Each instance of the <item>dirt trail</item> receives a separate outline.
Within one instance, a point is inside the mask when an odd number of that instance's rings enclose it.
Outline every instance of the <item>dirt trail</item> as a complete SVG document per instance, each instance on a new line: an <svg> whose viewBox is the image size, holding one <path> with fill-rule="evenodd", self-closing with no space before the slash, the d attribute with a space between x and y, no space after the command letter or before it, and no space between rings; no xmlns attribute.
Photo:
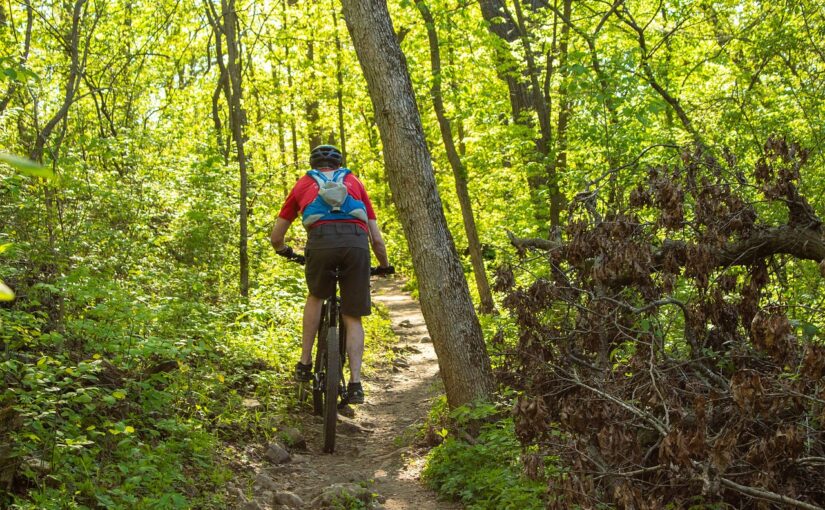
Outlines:
<svg viewBox="0 0 825 510"><path fill-rule="evenodd" d="M324 489L333 484L375 480L370 489L384 498L383 507L388 510L415 510L460 509L460 505L436 500L436 494L419 483L419 476L423 463L422 455L407 446L418 425L424 420L437 390L438 364L432 345L429 341L428 334L419 306L401 287L402 281L380 278L373 282L373 300L386 306L390 313L393 329L400 336L398 346L402 366L390 367L364 380L367 404L355 407L354 417L339 422L335 454L322 454L322 434L320 417L303 415L303 431L307 444L307 451L293 456L292 460L275 479L280 489L295 492L310 508L310 502Z"/></svg>

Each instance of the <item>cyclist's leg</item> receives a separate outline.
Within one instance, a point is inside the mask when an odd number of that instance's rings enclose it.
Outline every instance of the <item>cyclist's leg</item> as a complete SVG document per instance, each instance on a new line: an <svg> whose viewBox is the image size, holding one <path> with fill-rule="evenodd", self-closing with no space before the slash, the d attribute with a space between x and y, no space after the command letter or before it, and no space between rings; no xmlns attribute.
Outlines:
<svg viewBox="0 0 825 510"><path fill-rule="evenodd" d="M348 388L348 399L350 403L359 404L364 402L364 394L360 382L362 359L364 348L364 332L361 317L370 314L369 276L370 272L370 256L368 248L363 246L346 248L342 253L343 272L340 283L341 291L341 311L347 334L347 351L349 359L351 378Z"/></svg>
<svg viewBox="0 0 825 510"><path fill-rule="evenodd" d="M300 362L306 365L311 365L312 361L312 350L315 338L317 334L320 322L323 299L308 293L303 316L302 350Z"/></svg>
<svg viewBox="0 0 825 510"><path fill-rule="evenodd" d="M361 317L342 314L343 319L346 331L347 351L351 376L350 383L359 383L362 360L364 349L364 330L362 324Z"/></svg>
<svg viewBox="0 0 825 510"><path fill-rule="evenodd" d="M303 317L302 350L301 363L308 365L312 363L312 350L315 338L317 334L321 317L321 311L324 299L332 295L334 288L334 281L330 274L336 263L336 250L330 249L310 247L312 243L318 244L316 238L310 233L310 240L305 251L306 258L305 267L305 276L308 289L308 294Z"/></svg>

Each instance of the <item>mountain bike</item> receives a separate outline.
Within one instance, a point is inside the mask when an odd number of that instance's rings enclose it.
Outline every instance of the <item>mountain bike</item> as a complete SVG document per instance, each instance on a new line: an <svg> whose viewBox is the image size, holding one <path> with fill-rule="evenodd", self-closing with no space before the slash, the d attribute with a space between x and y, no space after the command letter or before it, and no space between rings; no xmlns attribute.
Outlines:
<svg viewBox="0 0 825 510"><path fill-rule="evenodd" d="M335 283L333 295L322 304L321 320L317 337L315 359L311 381L298 383L298 403L307 402L309 392L311 392L314 413L323 417L324 452L330 453L334 452L338 410L348 405L347 387L344 372L346 361L346 331L341 317L338 290L339 273L337 269L332 275ZM394 275L394 268L390 266L386 268L375 267L371 268L371 275Z"/></svg>

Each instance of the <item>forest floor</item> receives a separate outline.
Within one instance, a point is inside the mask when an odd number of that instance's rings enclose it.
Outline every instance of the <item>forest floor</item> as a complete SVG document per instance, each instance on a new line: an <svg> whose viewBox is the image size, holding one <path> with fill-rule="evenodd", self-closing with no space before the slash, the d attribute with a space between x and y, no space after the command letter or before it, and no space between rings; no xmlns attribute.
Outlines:
<svg viewBox="0 0 825 510"><path fill-rule="evenodd" d="M290 508L324 508L337 493L339 508L372 508L390 510L412 510L459 509L461 505L437 500L436 494L424 486L419 479L427 449L415 446L414 438L440 391L439 366L418 303L402 289L403 282L397 279L378 278L373 281L373 300L387 307L398 342L392 349L396 354L392 363L387 363L364 379L366 403L339 417L335 454L322 453L322 420L307 408L296 417L305 448L289 447L290 458L281 462L263 459L246 474L253 483L252 496L240 489L243 510ZM361 489L361 502L354 501L351 494L357 498Z"/></svg>

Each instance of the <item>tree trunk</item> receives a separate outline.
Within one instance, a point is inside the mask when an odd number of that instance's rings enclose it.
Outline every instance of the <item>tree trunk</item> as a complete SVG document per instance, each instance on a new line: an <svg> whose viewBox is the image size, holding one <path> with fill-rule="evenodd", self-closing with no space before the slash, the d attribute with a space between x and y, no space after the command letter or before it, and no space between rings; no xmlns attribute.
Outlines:
<svg viewBox="0 0 825 510"><path fill-rule="evenodd" d="M37 135L35 145L30 154L31 159L39 163L43 162L43 153L45 146L53 131L68 113L74 99L85 65L85 60L88 53L88 40L82 59L79 50L81 19L86 0L77 0L73 6L72 17L72 27L69 41L71 58L70 71L63 102L60 108Z"/></svg>
<svg viewBox="0 0 825 510"><path fill-rule="evenodd" d="M339 140L340 140L339 147L344 157L345 164L347 155L344 110L344 92L343 65L342 61L343 57L341 41L338 29L339 25L338 18L339 20L338 12L333 2L333 18L335 30L336 69L337 88L336 92L337 100L338 122Z"/></svg>
<svg viewBox="0 0 825 510"><path fill-rule="evenodd" d="M319 76L316 72L315 43L315 34L309 29L307 44L306 63L308 67L309 79L304 85L305 89L309 92L308 98L305 104L306 119L309 147L313 148L323 143L323 135L320 124L320 112L319 114L320 103L318 98L323 92L318 88ZM306 6L308 10L306 14L308 19L312 19L314 11L313 2L307 2ZM325 71L327 66L321 64ZM327 75L321 75L324 79ZM322 58L319 62L323 62Z"/></svg>
<svg viewBox="0 0 825 510"><path fill-rule="evenodd" d="M412 257L414 268L419 281L422 310L437 353L449 406L454 407L479 399L489 398L494 387L489 359L481 330L452 238L447 227L436 185L432 165L405 60L395 35L385 1L379 0L344 0L343 5L346 22L367 83L383 144L387 176Z"/></svg>
<svg viewBox="0 0 825 510"><path fill-rule="evenodd" d="M568 50L570 35L570 26L564 22L561 29L559 45L559 67L561 74L558 90L559 98L559 110L557 122L555 156L552 170L549 176L551 190L550 197L551 202L550 207L551 229L558 227L560 223L560 215L564 202L564 197L559 188L559 178L567 172L567 132L570 118L572 114L572 105L568 91L570 73L567 68ZM571 19L572 0L564 0L564 19Z"/></svg>
<svg viewBox="0 0 825 510"><path fill-rule="evenodd" d="M284 39L284 53L285 51L284 61L286 64L287 86L289 91L289 104L294 105L296 101L295 89L291 59L290 42ZM292 159L296 171L299 167L299 154L298 147L297 126L294 107L289 109L289 122L291 141ZM282 20L283 26L289 26L289 19L287 11L287 6L292 5L295 1L284 0L282 3Z"/></svg>
<svg viewBox="0 0 825 510"><path fill-rule="evenodd" d="M240 229L239 250L240 292L243 297L248 296L249 283L247 194L248 186L247 164L244 146L244 141L243 127L246 121L244 112L242 108L242 77L240 47L239 37L236 30L237 24L237 17L234 0L221 0L221 16L217 15L211 0L206 4L211 12L210 19L214 29L218 46L220 45L220 33L224 34L226 41L228 62L224 66L219 47L218 52L218 60L222 73L228 77L228 87L224 89L229 107L229 122L236 148L236 153L239 166L240 194L239 215Z"/></svg>
<svg viewBox="0 0 825 510"><path fill-rule="evenodd" d="M511 53L502 46L495 49L497 72L500 78L505 81L508 87L512 113L514 122L518 124L529 125L529 115L534 108L533 98L527 83L519 79L521 71L517 61ZM483 16L488 25L489 31L509 44L518 39L519 34L518 29L513 19L499 0L479 0L479 5Z"/></svg>
<svg viewBox="0 0 825 510"><path fill-rule="evenodd" d="M472 264L483 313L491 313L495 311L495 307L487 276L480 243L469 194L467 179L467 172L456 149L452 134L450 120L446 115L443 101L441 83L442 82L440 53L438 37L433 17L423 0L416 0L416 5L425 23L429 41L433 79L431 93L435 110L448 159L453 172Z"/></svg>

